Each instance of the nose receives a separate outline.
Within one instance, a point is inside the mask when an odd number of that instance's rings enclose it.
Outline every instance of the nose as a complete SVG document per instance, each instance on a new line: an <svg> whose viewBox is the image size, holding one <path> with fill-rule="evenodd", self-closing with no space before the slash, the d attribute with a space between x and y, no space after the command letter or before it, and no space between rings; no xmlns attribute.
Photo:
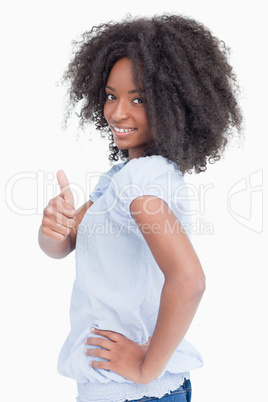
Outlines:
<svg viewBox="0 0 268 402"><path fill-rule="evenodd" d="M113 108L112 116L111 116L114 121L119 121L128 119L130 115L127 104L127 102L122 100L119 100L115 105L114 110Z"/></svg>

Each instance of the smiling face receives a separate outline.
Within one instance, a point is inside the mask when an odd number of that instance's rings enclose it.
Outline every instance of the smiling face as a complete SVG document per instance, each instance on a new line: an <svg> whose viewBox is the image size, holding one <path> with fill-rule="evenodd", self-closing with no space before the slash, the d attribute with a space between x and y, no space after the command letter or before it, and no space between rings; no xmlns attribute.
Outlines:
<svg viewBox="0 0 268 402"><path fill-rule="evenodd" d="M104 107L104 116L113 134L114 142L119 149L129 151L129 160L140 157L143 151L146 147L148 143L148 138L151 139L152 137L149 132L149 127L143 99L139 97L139 93L133 81L132 68L132 61L127 58L123 58L115 63L109 75L106 85L106 101Z"/></svg>

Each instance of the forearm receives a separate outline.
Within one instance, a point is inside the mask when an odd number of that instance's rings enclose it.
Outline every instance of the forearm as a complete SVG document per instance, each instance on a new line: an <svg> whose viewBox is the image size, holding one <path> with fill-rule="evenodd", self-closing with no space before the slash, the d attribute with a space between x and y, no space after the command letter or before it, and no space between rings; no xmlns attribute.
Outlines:
<svg viewBox="0 0 268 402"><path fill-rule="evenodd" d="M154 333L152 338L142 366L142 371L144 376L149 382L156 378L161 374L175 350L181 342L190 326L199 304L204 290L204 284L188 285L184 281L180 285L180 282L173 279L171 280L166 280L162 290L161 298L158 317Z"/></svg>
<svg viewBox="0 0 268 402"><path fill-rule="evenodd" d="M39 245L43 252L49 256L50 257L57 259L63 258L67 256L74 248L74 246L70 235L66 236L66 238L62 241L57 241L45 236L41 231L41 230L42 225L39 230L38 239Z"/></svg>

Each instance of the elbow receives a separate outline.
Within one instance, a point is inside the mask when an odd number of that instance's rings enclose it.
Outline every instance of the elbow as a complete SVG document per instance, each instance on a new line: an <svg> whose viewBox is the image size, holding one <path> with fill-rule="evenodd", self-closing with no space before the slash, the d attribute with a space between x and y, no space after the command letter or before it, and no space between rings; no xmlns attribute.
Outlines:
<svg viewBox="0 0 268 402"><path fill-rule="evenodd" d="M170 278L166 278L165 284L169 289L173 289L176 293L179 290L178 294L182 296L188 300L195 300L198 302L200 301L206 289L206 280L205 276L203 272L196 274L180 275L176 277Z"/></svg>
<svg viewBox="0 0 268 402"><path fill-rule="evenodd" d="M195 284L196 290L196 294L200 296L200 298L202 297L206 289L206 278L204 273L202 276L201 274L201 277L196 280L196 286Z"/></svg>
<svg viewBox="0 0 268 402"><path fill-rule="evenodd" d="M206 289L206 278L204 273L202 272L201 274L193 276L194 277L189 278L187 282L187 286L190 292L194 298L201 299Z"/></svg>
<svg viewBox="0 0 268 402"><path fill-rule="evenodd" d="M202 271L202 273L194 275L190 275L183 279L183 286L184 292L186 297L193 300L200 301L206 289L206 279L204 274Z"/></svg>

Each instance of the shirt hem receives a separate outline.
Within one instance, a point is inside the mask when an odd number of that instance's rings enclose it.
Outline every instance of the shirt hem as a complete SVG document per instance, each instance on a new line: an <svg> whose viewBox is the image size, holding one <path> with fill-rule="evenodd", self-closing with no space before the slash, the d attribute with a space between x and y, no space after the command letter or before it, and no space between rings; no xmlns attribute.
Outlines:
<svg viewBox="0 0 268 402"><path fill-rule="evenodd" d="M190 379L190 373L188 372L176 374L166 372L163 376L153 381L147 385L126 382L124 383L119 383L111 380L108 384L94 383L84 383L86 384L77 383L78 395L77 402L124 402L127 400L135 400L144 397L151 397L160 398L181 386L185 380Z"/></svg>

